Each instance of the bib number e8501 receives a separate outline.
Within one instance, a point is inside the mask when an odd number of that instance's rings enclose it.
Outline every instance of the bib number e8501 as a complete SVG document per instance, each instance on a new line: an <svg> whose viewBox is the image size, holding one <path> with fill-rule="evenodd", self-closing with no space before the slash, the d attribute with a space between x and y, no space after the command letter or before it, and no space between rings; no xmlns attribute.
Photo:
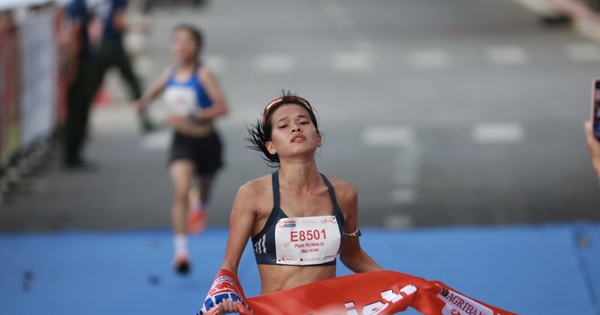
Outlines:
<svg viewBox="0 0 600 315"><path fill-rule="evenodd" d="M286 218L280 219L277 223L275 231L276 252L277 264L298 265L312 265L325 263L335 260L341 244L341 237L336 217L334 216L320 216L318 217Z"/></svg>
<svg viewBox="0 0 600 315"><path fill-rule="evenodd" d="M291 231L290 234L290 238L292 242L303 241L321 240L321 237L324 241L325 240L327 239L326 234L326 230L324 229L320 230L314 229L316 230L311 230L303 231L305 230L295 231Z"/></svg>

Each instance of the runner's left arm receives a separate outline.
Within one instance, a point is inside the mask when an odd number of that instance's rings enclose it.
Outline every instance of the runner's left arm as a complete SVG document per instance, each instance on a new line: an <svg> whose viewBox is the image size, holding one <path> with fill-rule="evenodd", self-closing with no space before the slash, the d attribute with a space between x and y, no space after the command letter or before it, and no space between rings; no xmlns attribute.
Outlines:
<svg viewBox="0 0 600 315"><path fill-rule="evenodd" d="M170 76L173 70L173 67L167 67L162 73L144 92L142 95L142 97L134 102L134 106L137 111L140 112L144 109L151 100L158 96L158 94L162 92L166 86L168 82Z"/></svg>
<svg viewBox="0 0 600 315"><path fill-rule="evenodd" d="M335 188L337 193L339 190L338 197L339 203L341 208L344 212L345 218L343 232L347 235L342 235L342 245L340 251L340 259L345 266L356 273L383 270L361 247L357 230L358 232L358 194L356 188L345 182L339 187L343 189Z"/></svg>

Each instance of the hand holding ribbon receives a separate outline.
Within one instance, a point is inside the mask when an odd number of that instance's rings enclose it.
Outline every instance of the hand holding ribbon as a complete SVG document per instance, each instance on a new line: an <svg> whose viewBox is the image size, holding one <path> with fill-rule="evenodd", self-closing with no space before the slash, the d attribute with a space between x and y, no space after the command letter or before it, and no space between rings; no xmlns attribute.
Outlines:
<svg viewBox="0 0 600 315"><path fill-rule="evenodd" d="M227 270L221 269L218 273L206 297L202 307L196 315L208 315L217 314L218 308L217 306L225 300L230 300L238 306L239 314L244 315L252 315L254 314L246 302L245 303L246 298L238 279L234 274Z"/></svg>

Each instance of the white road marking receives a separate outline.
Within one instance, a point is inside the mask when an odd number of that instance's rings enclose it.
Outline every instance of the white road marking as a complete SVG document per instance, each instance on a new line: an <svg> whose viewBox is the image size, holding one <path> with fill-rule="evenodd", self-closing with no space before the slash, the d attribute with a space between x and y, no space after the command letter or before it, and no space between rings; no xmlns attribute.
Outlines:
<svg viewBox="0 0 600 315"><path fill-rule="evenodd" d="M471 133L473 141L480 144L505 143L511 143L522 142L525 137L525 130L520 124L511 122L507 123L483 123L473 126Z"/></svg>
<svg viewBox="0 0 600 315"><path fill-rule="evenodd" d="M257 57L254 64L255 70L262 73L270 73L275 74L288 73L292 71L296 68L296 63L295 59L288 55L284 54L272 54L270 55L264 55Z"/></svg>
<svg viewBox="0 0 600 315"><path fill-rule="evenodd" d="M222 74L226 70L228 65L227 61L223 58L219 56L215 55L208 55L203 57L203 59L210 70L218 74Z"/></svg>
<svg viewBox="0 0 600 315"><path fill-rule="evenodd" d="M370 126L366 128L361 135L362 141L369 146L398 148L399 153L393 162L392 168L390 172L392 182L401 187L397 187L390 191L388 195L391 204L398 205L414 204L417 199L417 192L413 187L419 180L419 162L420 151L416 142L414 131L412 127L400 125L385 125L383 126Z"/></svg>
<svg viewBox="0 0 600 315"><path fill-rule="evenodd" d="M416 202L417 198L417 194L415 190L411 188L397 188L389 193L388 197L392 204L399 205L412 204Z"/></svg>
<svg viewBox="0 0 600 315"><path fill-rule="evenodd" d="M517 46L497 46L488 48L486 52L486 57L489 62L495 65L506 66L520 65L524 65L529 63L529 56L525 50Z"/></svg>
<svg viewBox="0 0 600 315"><path fill-rule="evenodd" d="M424 50L414 51L408 54L408 64L416 68L425 69L442 69L449 68L451 64L451 60L450 56L446 51L434 49Z"/></svg>
<svg viewBox="0 0 600 315"><path fill-rule="evenodd" d="M389 228L409 228L413 226L414 226L414 221L412 217L410 215L406 214L393 214L395 215L390 215L386 217L383 223L384 227Z"/></svg>
<svg viewBox="0 0 600 315"><path fill-rule="evenodd" d="M566 47L566 52L569 59L573 61L581 62L596 61L600 61L600 46L592 43L569 43Z"/></svg>
<svg viewBox="0 0 600 315"><path fill-rule="evenodd" d="M407 126L389 125L387 126L370 126L365 129L362 134L362 139L368 146L381 146L404 147L411 147L415 145L415 138L413 129Z"/></svg>
<svg viewBox="0 0 600 315"><path fill-rule="evenodd" d="M163 131L151 133L143 137L141 145L144 150L151 151L165 151L169 147L169 143L171 138L171 130L165 130Z"/></svg>
<svg viewBox="0 0 600 315"><path fill-rule="evenodd" d="M347 52L343 53L337 53L332 56L331 63L333 68L337 70L344 71L369 71L372 67L372 58L371 54L363 52Z"/></svg>

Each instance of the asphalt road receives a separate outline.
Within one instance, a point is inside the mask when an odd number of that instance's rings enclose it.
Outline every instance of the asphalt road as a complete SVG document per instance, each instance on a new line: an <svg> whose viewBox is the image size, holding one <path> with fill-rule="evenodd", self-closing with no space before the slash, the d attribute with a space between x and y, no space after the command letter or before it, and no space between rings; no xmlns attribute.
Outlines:
<svg viewBox="0 0 600 315"><path fill-rule="evenodd" d="M217 73L231 107L231 114L218 124L226 144L226 168L221 172L214 191L210 219L213 225L226 225L236 191L244 182L271 172L255 152L245 148L246 125L255 122L265 104L286 88L310 100L318 112L325 140L317 158L321 172L347 180L359 189L360 225L402 228L447 225L484 225L521 224L600 219L600 189L591 167L584 144L583 123L589 116L591 78L600 75L600 45L580 37L569 28L543 28L536 16L510 0L434 0L372 1L345 0L277 1L214 0L201 11L187 8L160 8L151 14L152 31L144 42L145 52L138 60L139 72L150 79L172 62L168 49L170 31L177 23L188 22L200 26L206 34L205 62ZM132 111L118 94L114 105L96 109L88 155L101 165L101 173L67 173L55 167L45 171L0 211L0 230L37 230L71 228L102 229L169 227L169 208L172 191L165 167L167 133L139 136ZM152 107L155 119L162 118L160 101Z"/></svg>

